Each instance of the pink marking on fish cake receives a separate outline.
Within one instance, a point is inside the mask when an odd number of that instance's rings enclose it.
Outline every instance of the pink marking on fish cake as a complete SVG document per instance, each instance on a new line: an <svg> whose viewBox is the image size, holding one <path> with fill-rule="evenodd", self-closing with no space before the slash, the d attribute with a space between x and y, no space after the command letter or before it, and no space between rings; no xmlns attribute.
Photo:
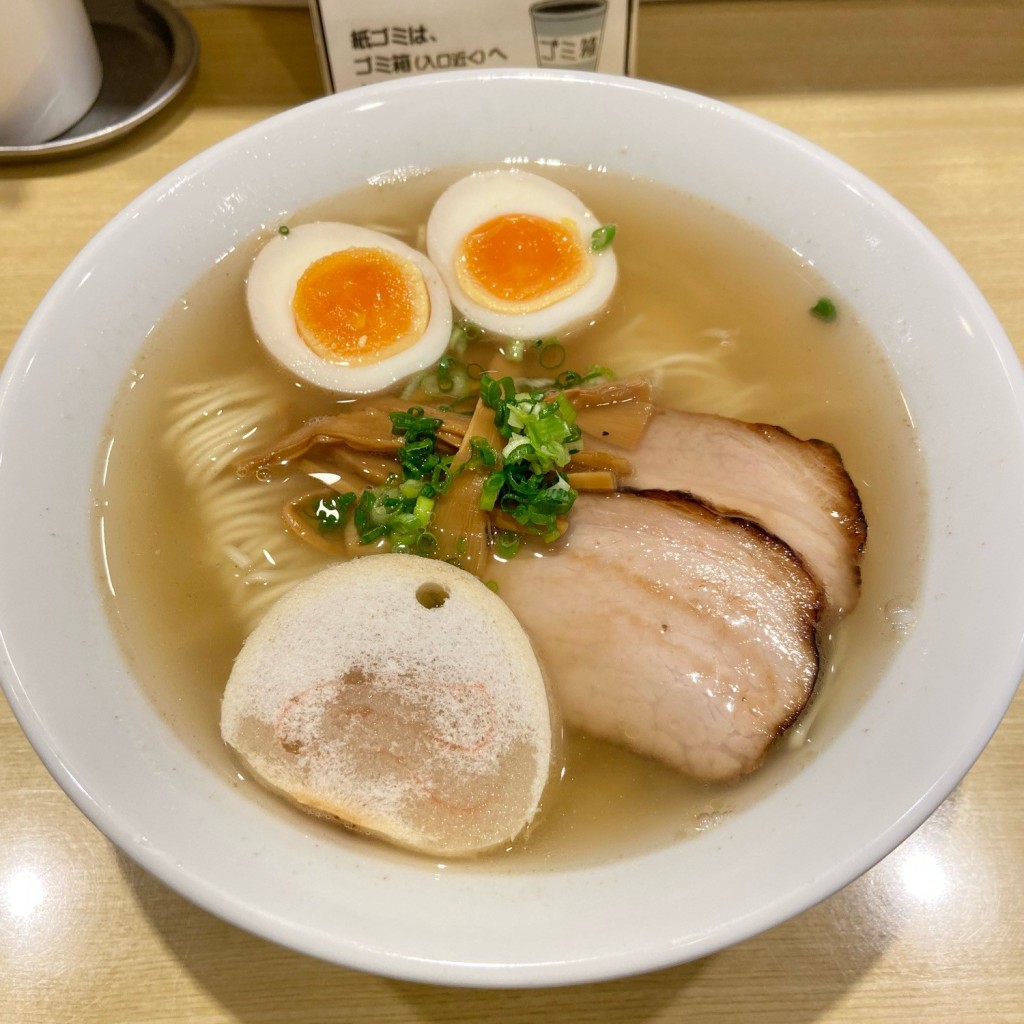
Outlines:
<svg viewBox="0 0 1024 1024"><path fill-rule="evenodd" d="M486 709L487 727L482 737L472 744L461 744L438 735L435 737L438 744L452 749L470 753L475 753L487 746L492 742L496 730L493 698L484 683L476 683L460 688L464 691L474 691L483 696ZM454 687L449 688L454 691Z"/></svg>
<svg viewBox="0 0 1024 1024"><path fill-rule="evenodd" d="M313 698L318 696L328 686L339 688L339 693L343 680L331 680L318 683L291 696L279 710L275 717L273 729L275 737L282 748L290 754L299 754L306 744L297 739L288 739L289 733L295 732L295 724L289 730L287 719L305 705L312 704ZM367 705L345 708L337 707L338 711L354 717L359 716L367 717L375 713L375 709Z"/></svg>
<svg viewBox="0 0 1024 1024"><path fill-rule="evenodd" d="M394 723L396 732L401 732L406 724L401 715L365 704L346 706L336 699L327 704L322 698L326 690L333 690L335 698L341 697L347 685L362 685L366 680L357 677L322 681L292 696L281 708L275 718L274 733L279 744L289 754L300 755L308 745L292 736L297 728L287 720L298 711L316 703L320 704L322 713L374 721L378 735L382 733L388 719ZM493 798L470 804L456 803L440 796L432 784L404 757L386 744L366 747L367 752L391 762L405 774L416 791L427 800L453 813L468 814L493 802ZM445 738L435 729L420 729L417 736L430 747L447 749L466 755L477 755L492 743L496 730L493 700L485 684L475 683L461 689L474 691L485 700L487 726L482 736L471 744L461 744Z"/></svg>

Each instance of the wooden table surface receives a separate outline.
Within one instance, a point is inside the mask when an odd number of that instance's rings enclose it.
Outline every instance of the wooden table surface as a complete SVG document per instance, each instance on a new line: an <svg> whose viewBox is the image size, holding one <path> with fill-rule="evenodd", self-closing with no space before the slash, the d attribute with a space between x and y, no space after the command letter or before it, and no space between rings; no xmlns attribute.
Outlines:
<svg viewBox="0 0 1024 1024"><path fill-rule="evenodd" d="M0 1020L6 1024L148 1022L465 1022L472 1021L685 1022L973 1022L1024 1021L1024 700L1021 694L972 772L930 820L888 858L846 889L788 923L702 961L630 979L570 989L493 992L434 988L373 977L308 959L241 932L188 903L136 867L83 818L43 769L4 704L0 709ZM639 75L723 98L803 134L866 173L922 219L958 258L992 304L1018 351L1024 355L1024 4L983 0L724 0L643 5L639 26ZM304 9L205 5L187 10L203 46L198 80L170 109L111 147L71 159L0 167L0 358L6 357L25 322L57 275L94 232L139 192L208 145L274 112L321 94L309 15ZM29 873L36 888L18 884Z"/></svg>

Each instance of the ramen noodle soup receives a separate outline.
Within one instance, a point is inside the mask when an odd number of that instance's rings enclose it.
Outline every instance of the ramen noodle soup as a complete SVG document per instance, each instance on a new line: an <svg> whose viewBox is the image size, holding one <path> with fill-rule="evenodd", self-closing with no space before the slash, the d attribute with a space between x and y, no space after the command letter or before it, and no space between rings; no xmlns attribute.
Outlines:
<svg viewBox="0 0 1024 1024"><path fill-rule="evenodd" d="M860 496L870 535L861 560L861 595L852 613L824 616L818 628L820 667L812 704L773 746L762 767L738 781L697 781L661 762L567 726L554 745L555 768L536 819L501 855L451 863L458 870L542 870L625 857L704 832L805 768L873 686L911 620L921 557L922 477L913 431L898 388L878 345L858 324L855 303L832 293L807 260L723 212L659 186L589 169L543 167L536 173L572 191L603 225L613 223L617 279L601 311L582 309L571 332L554 336L543 326L522 340L464 328L457 366L488 366L504 352L530 378L607 366L620 379L646 378L659 408L776 425L800 438L821 438L835 446ZM224 744L219 727L222 695L244 640L284 594L338 559L338 548L304 541L285 525L282 512L324 483L323 465L308 454L240 476L237 468L310 420L358 407L358 400L284 367L281 356L257 342L246 301L246 280L258 252L312 222L339 222L382 233L414 253L428 252L427 222L438 197L473 168L454 168L365 185L270 225L198 279L144 341L113 409L97 485L97 549L113 620L134 675L189 749L268 813L291 817L326 843L377 842L305 815L262 787ZM581 575L570 602L580 622L615 615L615 603ZM422 404L419 369L386 390L400 405ZM516 558L558 558L532 541ZM463 322L458 311L441 327L446 337Z"/></svg>

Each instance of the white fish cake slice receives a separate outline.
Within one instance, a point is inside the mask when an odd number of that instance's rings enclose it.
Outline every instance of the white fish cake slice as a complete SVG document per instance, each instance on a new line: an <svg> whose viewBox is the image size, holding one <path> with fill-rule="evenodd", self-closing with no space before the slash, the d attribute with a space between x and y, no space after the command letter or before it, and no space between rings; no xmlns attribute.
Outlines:
<svg viewBox="0 0 1024 1024"><path fill-rule="evenodd" d="M261 782L305 808L410 848L445 856L469 855L511 842L535 817L551 770L553 727L544 678L526 634L503 602L475 577L448 564L404 554L369 556L328 568L296 586L271 609L244 644L231 673L222 701L221 734Z"/></svg>

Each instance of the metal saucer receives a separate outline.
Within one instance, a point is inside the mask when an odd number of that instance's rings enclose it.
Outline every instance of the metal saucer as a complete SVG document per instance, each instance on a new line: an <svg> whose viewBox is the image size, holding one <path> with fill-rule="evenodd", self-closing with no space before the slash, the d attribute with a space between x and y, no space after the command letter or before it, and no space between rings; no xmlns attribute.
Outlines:
<svg viewBox="0 0 1024 1024"><path fill-rule="evenodd" d="M103 78L100 92L93 106L76 124L54 139L44 143L22 146L0 146L0 163L30 160L81 153L106 144L125 135L169 104L183 89L196 70L199 47L195 32L185 16L165 0L84 0L95 35L103 68Z"/></svg>

